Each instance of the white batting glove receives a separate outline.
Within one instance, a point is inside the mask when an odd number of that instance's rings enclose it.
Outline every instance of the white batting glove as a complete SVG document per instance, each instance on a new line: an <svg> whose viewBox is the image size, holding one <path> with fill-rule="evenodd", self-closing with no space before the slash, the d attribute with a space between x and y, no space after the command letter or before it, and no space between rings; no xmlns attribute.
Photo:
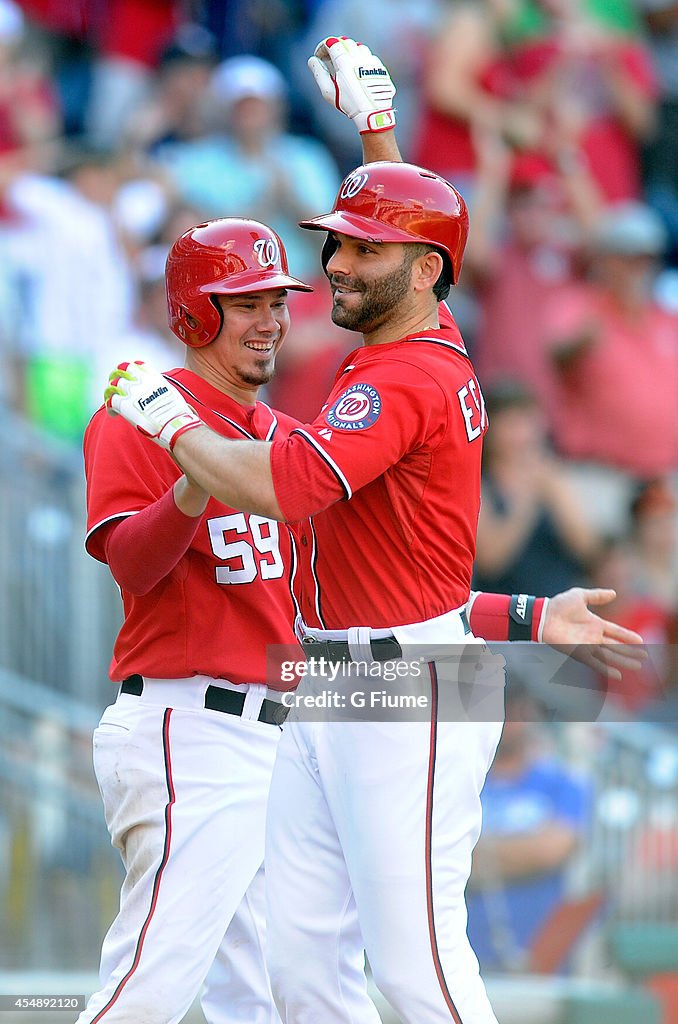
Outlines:
<svg viewBox="0 0 678 1024"><path fill-rule="evenodd" d="M204 423L187 403L180 391L160 373L143 361L130 362L122 362L109 376L110 386L104 391L104 400L109 413L122 416L143 434L166 450L171 452L178 437L185 432Z"/></svg>
<svg viewBox="0 0 678 1024"><path fill-rule="evenodd" d="M396 89L389 72L379 58L365 45L346 37L331 36L321 41L307 62L324 99L352 120L360 133L384 131L395 127L396 119L392 104Z"/></svg>

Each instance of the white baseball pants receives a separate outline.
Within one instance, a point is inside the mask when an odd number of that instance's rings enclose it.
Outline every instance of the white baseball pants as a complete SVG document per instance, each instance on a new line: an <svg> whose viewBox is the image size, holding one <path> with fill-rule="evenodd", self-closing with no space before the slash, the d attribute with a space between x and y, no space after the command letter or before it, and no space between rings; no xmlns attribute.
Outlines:
<svg viewBox="0 0 678 1024"><path fill-rule="evenodd" d="M114 705L107 708L94 735L94 762L111 840L120 851L126 871L119 912L104 940L101 957L101 986L78 1019L78 1024L171 1024L182 1020L206 980L202 1005L208 1024L278 1024L279 1018L272 1001L263 952L265 907L263 875L264 825L270 778L280 735L280 727L256 721L266 687L250 685L242 718L202 707L205 686L220 681L199 677L190 680L145 680L142 696L121 693Z"/></svg>
<svg viewBox="0 0 678 1024"><path fill-rule="evenodd" d="M266 838L269 973L275 1001L285 1024L377 1024L379 1018L365 987L364 954L366 950L376 985L405 1024L496 1024L467 935L464 893L481 824L480 793L500 737L503 702L503 672L494 695L494 721L436 721L435 706L430 722L287 722L273 773ZM445 663L429 666L431 694L445 684Z"/></svg>

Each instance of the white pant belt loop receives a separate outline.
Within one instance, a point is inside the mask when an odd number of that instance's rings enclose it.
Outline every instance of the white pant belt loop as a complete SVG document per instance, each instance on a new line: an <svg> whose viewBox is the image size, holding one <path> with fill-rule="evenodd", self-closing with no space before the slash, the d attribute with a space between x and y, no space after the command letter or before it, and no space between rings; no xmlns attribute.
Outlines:
<svg viewBox="0 0 678 1024"><path fill-rule="evenodd" d="M370 664L374 661L371 645L372 630L369 626L350 627L347 632L347 641L349 650L351 657L354 662L365 662Z"/></svg>

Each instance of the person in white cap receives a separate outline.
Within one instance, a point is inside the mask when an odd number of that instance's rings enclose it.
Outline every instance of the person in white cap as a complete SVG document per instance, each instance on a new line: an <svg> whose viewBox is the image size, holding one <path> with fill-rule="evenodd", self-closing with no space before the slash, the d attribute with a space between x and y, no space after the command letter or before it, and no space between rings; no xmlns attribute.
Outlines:
<svg viewBox="0 0 678 1024"><path fill-rule="evenodd" d="M632 478L648 478L674 472L678 464L678 316L659 306L652 293L656 270L666 244L666 233L660 217L649 207L635 200L609 206L593 230L588 280L555 299L545 318L545 336L559 376L559 391L553 417L557 447L570 459L582 464L583 477L599 488L606 477L618 477L620 485ZM588 503L599 514L602 501L594 500Z"/></svg>
<svg viewBox="0 0 678 1024"><path fill-rule="evenodd" d="M285 239L291 263L301 276L317 275L318 245L296 229L297 221L320 211L332 200L339 183L339 175L333 159L324 145L315 139L293 135L286 131L286 108L287 86L280 72L269 62L250 54L226 59L214 70L208 95L212 124L211 133L192 140L161 147L157 154L169 172L184 200L203 210L208 218L229 215L250 216L269 224Z"/></svg>

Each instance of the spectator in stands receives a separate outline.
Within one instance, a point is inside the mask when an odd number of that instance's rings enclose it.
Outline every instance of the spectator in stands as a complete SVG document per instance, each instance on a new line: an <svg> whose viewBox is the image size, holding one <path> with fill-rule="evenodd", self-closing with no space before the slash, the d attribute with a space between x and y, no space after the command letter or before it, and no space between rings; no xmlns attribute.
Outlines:
<svg viewBox="0 0 678 1024"><path fill-rule="evenodd" d="M128 145L143 152L153 153L164 144L189 140L204 132L207 118L206 99L208 86L216 61L216 41L206 29L196 24L184 24L177 31L170 45L162 55L152 92L145 102L132 113L125 126L123 141Z"/></svg>
<svg viewBox="0 0 678 1024"><path fill-rule="evenodd" d="M549 595L582 583L585 565L595 552L597 539L563 472L561 463L548 449L544 420L533 394L524 384L508 380L487 392L486 399L491 428L485 440L482 501L479 521L474 583L475 588L512 593L529 592Z"/></svg>
<svg viewBox="0 0 678 1024"><path fill-rule="evenodd" d="M649 597L661 604L671 616L678 614L678 504L674 490L666 479L654 479L641 484L634 496L630 506L631 540L634 565L633 588L638 595Z"/></svg>
<svg viewBox="0 0 678 1024"><path fill-rule="evenodd" d="M584 159L607 201L637 196L640 191L639 145L651 131L656 85L648 53L640 41L623 36L603 24L593 0L542 0L529 6L540 9L531 33L517 33L515 24L526 5L487 0L483 7L457 8L434 45L426 89L430 108L424 112L420 145L414 150L419 161L444 174L443 160L452 160L447 173L474 174L476 163L473 129L483 126L497 127L518 150L531 150L548 166L554 162L554 128L559 151L567 134L572 159Z"/></svg>
<svg viewBox="0 0 678 1024"><path fill-rule="evenodd" d="M476 142L478 133L489 131L500 135L507 144L519 147L536 144L541 134L541 119L538 111L520 98L500 96L492 83L492 74L502 55L501 35L511 9L503 0L483 0L449 4L430 43L424 64L419 122L412 141L411 154L413 162L428 167L452 181L468 200L472 200L478 157Z"/></svg>
<svg viewBox="0 0 678 1024"><path fill-rule="evenodd" d="M18 5L10 0L0 0L0 156L15 153L20 164L27 168L45 159L44 145L57 137L61 130L61 121L56 94L39 62L30 58L23 48L25 32L24 18Z"/></svg>
<svg viewBox="0 0 678 1024"><path fill-rule="evenodd" d="M582 241L600 212L600 194L582 163L570 168L564 163L556 172L546 169L541 161L526 156L515 160L497 132L488 131L475 134L478 163L474 201L473 225L464 265L463 283L475 287L479 308L479 321L473 347L474 364L485 387L505 377L519 378L533 390L544 412L553 404L554 373L544 335L544 313L553 299L572 283Z"/></svg>
<svg viewBox="0 0 678 1024"><path fill-rule="evenodd" d="M339 182L337 168L325 147L316 140L287 134L284 129L286 85L279 71L271 64L253 55L229 58L217 68L212 79L212 101L215 123L215 132L197 139L162 147L159 156L184 200L203 209L208 217L236 215L255 218L269 224L286 240L290 265L300 277L317 274L319 253L317 240L303 237L313 233L297 231L297 222L318 212L333 201Z"/></svg>
<svg viewBox="0 0 678 1024"><path fill-rule="evenodd" d="M467 894L469 939L483 971L525 969L529 962L530 945L538 930L565 898L568 866L581 841L587 826L589 796L587 787L562 761L545 747L537 725L540 716L538 706L515 678L509 678L506 700L506 720L499 747L482 792L483 832L473 854L473 867Z"/></svg>
<svg viewBox="0 0 678 1024"><path fill-rule="evenodd" d="M555 124L559 138L568 133L573 154L586 162L607 202L639 196L640 190L639 148L652 129L657 88L647 47L637 38L614 31L601 19L599 5L590 0L539 0L529 6L539 9L540 18L535 24L534 33L510 42L506 55L495 70L496 87L504 95L536 106L542 113L543 132L537 151L549 162L552 158L551 133Z"/></svg>
<svg viewBox="0 0 678 1024"><path fill-rule="evenodd" d="M648 31L648 42L660 88L655 129L645 152L644 173L646 199L663 217L668 228L670 239L670 262L678 266L678 2L674 0L637 0Z"/></svg>
<svg viewBox="0 0 678 1024"><path fill-rule="evenodd" d="M609 478L620 472L628 503L628 476L644 479L676 471L678 461L678 316L656 306L652 291L654 271L665 245L665 229L656 214L642 203L630 202L614 205L601 217L593 238L589 280L554 300L546 318L546 332L559 379L559 397L554 409L553 424L558 450L568 458L593 463L590 472L585 465L580 476L602 486L605 480L604 466L610 468Z"/></svg>
<svg viewBox="0 0 678 1024"><path fill-rule="evenodd" d="M73 145L64 155L60 177L19 174L7 185L3 198L14 219L5 226L11 274L20 309L14 354L24 386L18 392L20 404L35 423L64 440L79 443L90 414L89 396L97 350L127 329L131 319L134 299L133 280L113 223L111 208L120 180L117 163L112 155ZM63 397L57 406L45 396L58 392Z"/></svg>
<svg viewBox="0 0 678 1024"><path fill-rule="evenodd" d="M650 706L657 708L661 718L661 706L667 688L678 665L671 645L675 643L675 616L656 595L647 591L639 578L636 552L631 542L623 537L608 537L602 545L591 571L592 585L599 585L602 580L616 591L616 597L611 603L615 620L641 633L647 645L648 659L637 672L622 671L622 679L611 681L600 678L597 686L608 695L606 704L613 712L616 707L628 716L645 715Z"/></svg>
<svg viewBox="0 0 678 1024"><path fill-rule="evenodd" d="M122 138L128 120L138 105L148 97L160 58L172 38L180 8L178 0L107 0L101 16L92 74L92 80L85 122L85 132L92 143L103 148L115 149Z"/></svg>

